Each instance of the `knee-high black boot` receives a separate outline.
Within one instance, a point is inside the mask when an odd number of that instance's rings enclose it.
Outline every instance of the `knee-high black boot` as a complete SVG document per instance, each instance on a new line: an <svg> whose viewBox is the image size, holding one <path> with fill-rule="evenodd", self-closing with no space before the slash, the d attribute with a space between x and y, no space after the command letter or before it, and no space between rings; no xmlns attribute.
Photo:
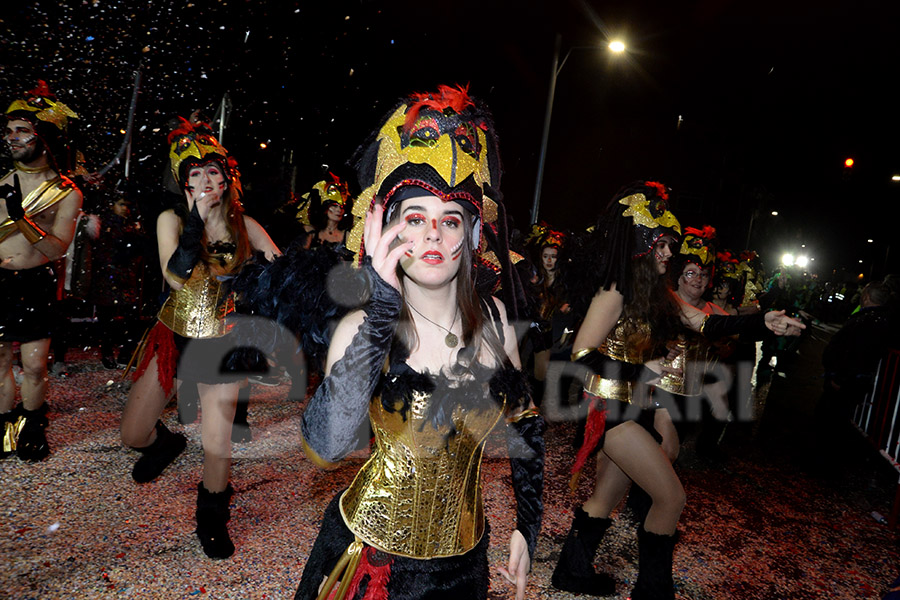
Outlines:
<svg viewBox="0 0 900 600"><path fill-rule="evenodd" d="M44 432L48 424L47 414L47 405L43 404L40 408L31 411L21 407L20 414L24 420L17 442L16 449L17 454L20 459L31 462L41 461L49 455L50 449Z"/></svg>
<svg viewBox="0 0 900 600"><path fill-rule="evenodd" d="M186 438L183 434L171 432L159 419L155 425L157 436L153 443L146 447L134 449L143 454L134 465L132 472L133 479L138 483L147 483L158 477L168 465L172 463L175 459L186 447Z"/></svg>
<svg viewBox="0 0 900 600"><path fill-rule="evenodd" d="M610 518L592 518L579 506L575 511L575 518L569 531L551 580L553 586L558 589L574 593L598 596L607 596L615 593L615 582L612 577L604 573L596 573L593 567L593 560L600 542L612 523Z"/></svg>
<svg viewBox="0 0 900 600"><path fill-rule="evenodd" d="M642 527L638 530L639 550L639 573L631 596L632 600L674 600L674 584L672 572L673 552L676 541L676 535L662 535L649 532Z"/></svg>
<svg viewBox="0 0 900 600"><path fill-rule="evenodd" d="M196 514L197 528L196 532L201 543L204 553L209 557L215 559L222 559L230 557L234 552L235 547L230 538L227 528L227 523L230 518L229 502L234 491L230 483L224 491L215 493L207 491L201 480L198 484L198 493Z"/></svg>

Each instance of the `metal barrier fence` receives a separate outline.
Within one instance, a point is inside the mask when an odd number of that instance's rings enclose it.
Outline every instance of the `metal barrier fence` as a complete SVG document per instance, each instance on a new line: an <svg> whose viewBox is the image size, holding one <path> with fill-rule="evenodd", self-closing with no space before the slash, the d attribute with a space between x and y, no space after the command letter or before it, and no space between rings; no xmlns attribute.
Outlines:
<svg viewBox="0 0 900 600"><path fill-rule="evenodd" d="M900 415L900 351L890 349L886 356L880 361L876 377L871 390L854 409L853 421L856 426L889 462L900 473ZM898 485L888 521L890 529L896 528L900 511L900 479Z"/></svg>

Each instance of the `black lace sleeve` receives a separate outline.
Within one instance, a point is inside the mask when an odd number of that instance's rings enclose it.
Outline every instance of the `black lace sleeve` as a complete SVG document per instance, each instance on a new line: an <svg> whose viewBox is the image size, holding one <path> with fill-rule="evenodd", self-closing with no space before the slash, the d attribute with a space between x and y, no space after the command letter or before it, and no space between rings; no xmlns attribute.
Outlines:
<svg viewBox="0 0 900 600"><path fill-rule="evenodd" d="M532 564L534 563L536 544L541 527L543 510L543 480L545 449L543 437L545 422L537 412L526 411L524 417L509 423L508 442L513 484L517 505L517 528L525 538Z"/></svg>
<svg viewBox="0 0 900 600"><path fill-rule="evenodd" d="M366 317L340 360L336 361L311 400L303 415L301 429L305 450L313 452L310 458L319 463L334 463L359 447L360 441L367 438L367 408L382 372L400 311L401 299L399 292L384 281L370 266L366 268L371 284L371 296L365 309Z"/></svg>

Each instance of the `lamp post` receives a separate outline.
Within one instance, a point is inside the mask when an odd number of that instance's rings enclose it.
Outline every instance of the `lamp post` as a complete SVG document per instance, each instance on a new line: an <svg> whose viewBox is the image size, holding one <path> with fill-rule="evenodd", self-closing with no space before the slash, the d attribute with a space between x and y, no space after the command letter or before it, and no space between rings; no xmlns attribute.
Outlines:
<svg viewBox="0 0 900 600"><path fill-rule="evenodd" d="M541 192L550 128L557 78L565 63L573 50L583 48L598 48L594 46L575 46L569 49L561 62L559 60L562 36L558 33L555 39L550 82L538 163L538 168L531 214L531 223L536 224L538 220ZM623 42L616 40L610 42L609 49L615 53L624 52L625 46Z"/></svg>

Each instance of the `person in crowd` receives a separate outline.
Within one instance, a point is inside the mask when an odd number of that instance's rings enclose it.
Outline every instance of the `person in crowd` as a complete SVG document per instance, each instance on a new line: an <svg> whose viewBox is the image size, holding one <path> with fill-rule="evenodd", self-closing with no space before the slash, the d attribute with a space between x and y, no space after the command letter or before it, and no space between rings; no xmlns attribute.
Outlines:
<svg viewBox="0 0 900 600"><path fill-rule="evenodd" d="M303 201L298 212L298 217L307 233L306 244L307 248L325 245L332 247L345 244L347 233L354 224L353 209L353 200L350 196L348 184L329 171L329 179L318 182L309 193L302 197Z"/></svg>
<svg viewBox="0 0 900 600"><path fill-rule="evenodd" d="M729 317L710 315L676 300L664 277L681 226L668 207L669 189L655 181L639 181L628 185L615 195L595 228L596 292L574 342L572 358L592 373L585 377L585 393L590 405L584 444L578 453L573 468L576 478L593 449L599 446L594 491L583 505L575 509L575 517L551 580L554 587L567 591L601 596L615 593L615 581L608 575L594 572L592 562L600 542L612 523L609 515L634 482L650 496L651 504L638 530L639 573L630 597L636 600L674 599L672 560L678 521L685 502L685 492L672 466L670 446L678 444L669 413L655 405L649 390L666 374L682 374L667 364L668 345L686 327L713 339L743 331L768 328L781 334L797 334L804 325L777 312L751 317Z"/></svg>
<svg viewBox="0 0 900 600"><path fill-rule="evenodd" d="M473 274L478 250L498 212L485 208L499 203L500 166L493 125L487 109L461 88L439 87L436 93L417 94L400 102L356 156L362 193L357 208L365 226L350 233L351 250L359 251L372 290L367 304L343 318L334 334L324 370L326 375L304 413L301 427L306 454L319 466L330 466L369 440L368 423L375 435L373 452L352 483L329 504L295 597L299 599L328 598L340 580L336 597L406 599L440 597L487 599L489 526L485 519L479 469L485 437L498 426L507 426L518 519L509 542L509 561L500 571L523 599L542 519L543 421L529 401L526 376L519 369L516 337L504 301L477 294Z"/></svg>
<svg viewBox="0 0 900 600"><path fill-rule="evenodd" d="M63 103L57 101L45 82L40 81L38 87L12 103L5 114L4 141L12 156L15 168L0 180L0 311L0 424L3 428L4 441L0 456L9 456L14 450L22 460L41 461L51 453L45 431L48 424L46 398L48 382L47 365L53 320L52 308L56 298L56 278L51 263L62 257L74 235L76 219L82 202L82 194L66 175L70 171L68 133L70 122L78 116ZM22 404L15 406L16 386L12 370L14 341L20 343L20 358L24 375L20 391Z"/></svg>
<svg viewBox="0 0 900 600"><path fill-rule="evenodd" d="M120 196L113 199L108 208L101 213L100 231L93 245L92 257L91 298L95 306L100 332L101 361L105 368L114 369L127 364L136 346L136 324L140 318L142 261L146 251L146 239L131 217L131 203L124 197Z"/></svg>
<svg viewBox="0 0 900 600"><path fill-rule="evenodd" d="M882 281L867 283L861 294L859 311L848 318L841 328L831 337L822 355L824 374L823 394L816 408L817 442L813 451L815 464L830 465L825 468L826 472L839 461L845 444L854 409L871 391L881 361L886 357L888 349L897 346L899 320L895 308L890 305L892 291Z"/></svg>
<svg viewBox="0 0 900 600"><path fill-rule="evenodd" d="M233 489L230 483L232 423L239 389L245 378L240 359L228 334L227 316L234 310L234 299L222 279L235 272L254 251L262 252L269 260L280 252L255 220L243 214L239 175L236 164L206 126L185 121L169 135L171 176L183 191L183 200L159 216L156 229L161 270L171 291L159 314L158 321L147 337L121 421L121 441L141 454L132 470L132 478L140 484L154 480L185 449L186 439L182 434L170 432L159 417L175 391L176 378L181 385L197 386L201 409L201 436L204 455L202 479L197 486L196 532L206 555L212 558L228 558L235 550L227 528Z"/></svg>
<svg viewBox="0 0 900 600"><path fill-rule="evenodd" d="M565 245L565 235L561 232L552 230L544 224L535 224L526 242L531 249L537 269L537 280L531 288L532 292L536 294L538 310L532 331L533 351L533 378L532 385L535 395L535 402L539 404L542 397L549 364L552 354L558 353L571 342L567 334L573 326L571 319L571 310L566 298L563 269L560 255Z"/></svg>

